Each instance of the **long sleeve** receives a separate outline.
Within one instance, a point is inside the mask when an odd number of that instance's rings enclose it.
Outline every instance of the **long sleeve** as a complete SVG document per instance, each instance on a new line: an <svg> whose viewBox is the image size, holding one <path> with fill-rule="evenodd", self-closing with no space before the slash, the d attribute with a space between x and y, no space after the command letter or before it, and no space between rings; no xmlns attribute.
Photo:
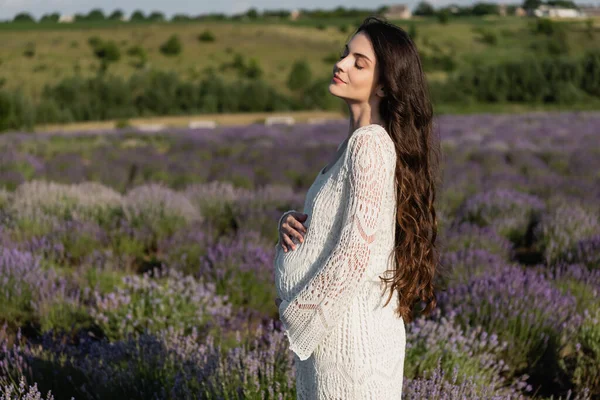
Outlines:
<svg viewBox="0 0 600 400"><path fill-rule="evenodd" d="M291 350L295 352L302 361L307 359L329 331L337 325L364 280L371 255L371 248L376 238L381 205L389 169L381 133L366 131L351 138L348 144L347 169L343 192L344 196L341 232L330 254L318 271L292 299L283 299L279 307L279 311L285 334L288 338Z"/></svg>

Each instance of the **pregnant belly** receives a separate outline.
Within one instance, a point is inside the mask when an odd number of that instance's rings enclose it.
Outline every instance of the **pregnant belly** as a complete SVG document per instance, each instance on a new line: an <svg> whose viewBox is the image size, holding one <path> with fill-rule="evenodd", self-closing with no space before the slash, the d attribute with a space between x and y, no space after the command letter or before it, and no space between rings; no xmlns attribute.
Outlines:
<svg viewBox="0 0 600 400"><path fill-rule="evenodd" d="M314 247L307 232L304 243L299 243L297 239L293 240L296 245L296 250L289 250L286 254L281 247L277 248L274 263L274 274L276 290L280 298L290 300L294 295L296 290L301 282L304 282L310 272L310 267L314 265Z"/></svg>

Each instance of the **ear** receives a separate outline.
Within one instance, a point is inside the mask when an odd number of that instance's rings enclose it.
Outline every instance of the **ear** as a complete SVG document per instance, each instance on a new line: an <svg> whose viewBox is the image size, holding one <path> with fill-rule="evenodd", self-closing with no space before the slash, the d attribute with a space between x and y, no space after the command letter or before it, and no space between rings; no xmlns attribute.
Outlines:
<svg viewBox="0 0 600 400"><path fill-rule="evenodd" d="M384 86L379 86L376 92L376 95L380 97L384 97L386 96L385 91L383 87Z"/></svg>

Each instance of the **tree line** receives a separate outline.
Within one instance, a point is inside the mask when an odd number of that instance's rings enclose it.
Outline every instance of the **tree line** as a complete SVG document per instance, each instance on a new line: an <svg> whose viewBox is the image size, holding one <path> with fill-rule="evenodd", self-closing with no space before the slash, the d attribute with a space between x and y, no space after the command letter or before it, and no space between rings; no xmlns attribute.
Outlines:
<svg viewBox="0 0 600 400"><path fill-rule="evenodd" d="M78 13L73 16L74 22L121 21L126 19L132 22L175 22L201 20L227 20L234 21L242 19L252 20L265 19L287 19L291 17L292 11L284 9L275 9L259 11L256 7L252 7L245 11L229 15L222 13L210 13L200 14L195 16L181 13L175 14L169 18L162 12L158 11L145 12L141 10L135 10L127 19L124 12L118 9L107 14L100 8L92 9L88 14ZM420 1L412 11L413 15L420 16L437 16L441 14L451 14L456 17L468 16L500 15L499 3L491 2L476 2L471 5L460 5L454 4L442 7L436 8L429 1ZM298 9L300 19L328 19L351 18L364 18L370 15L383 15L389 10L389 6L384 6L374 9L349 8L340 6L333 9ZM515 9L520 6L527 10L534 9L544 4L569 8L578 8L573 0L525 0L520 4L516 3L506 5L507 14L513 14ZM30 13L22 12L13 17L12 22L45 23L57 23L61 17L58 12L43 14L38 21Z"/></svg>
<svg viewBox="0 0 600 400"><path fill-rule="evenodd" d="M136 72L127 79L106 73L89 78L73 76L52 85L46 85L40 100L34 102L17 91L0 90L0 130L31 129L35 124L124 119L139 117L212 113L261 112L301 110L343 110L343 103L328 92L329 77L310 79L310 73L301 63L297 63L287 83L293 94L285 95L261 79L240 78L234 82L226 82L217 75L208 76L198 82L182 81L176 73L152 70ZM477 66L452 74L447 82L430 84L433 104L506 103L551 104L572 105L600 101L600 51L590 51L580 58L555 57L523 59L490 66Z"/></svg>

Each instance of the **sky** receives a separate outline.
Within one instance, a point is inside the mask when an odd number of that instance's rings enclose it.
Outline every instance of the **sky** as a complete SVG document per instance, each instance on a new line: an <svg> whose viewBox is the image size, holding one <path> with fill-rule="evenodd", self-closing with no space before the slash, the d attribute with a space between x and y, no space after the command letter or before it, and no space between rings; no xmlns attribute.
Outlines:
<svg viewBox="0 0 600 400"><path fill-rule="evenodd" d="M406 4L412 9L420 0L381 0L377 1L367 0L224 0L217 1L207 0L194 1L184 0L103 0L0 0L0 20L12 19L17 13L24 11L28 12L37 18L46 13L57 12L64 14L86 13L95 8L102 8L106 14L118 8L129 14L134 10L139 9L147 13L154 11L160 11L169 17L177 13L196 15L214 12L232 14L243 12L253 7L260 11L264 9L285 9L290 10L298 8L313 9L332 9L339 6L343 6L347 8L367 8L374 9L384 5L399 4ZM437 0L428 0L436 8L451 3L463 5L474 3L470 0L455 0L451 1ZM499 3L521 4L523 0L495 0ZM575 1L579 4L589 4L600 5L600 0Z"/></svg>

